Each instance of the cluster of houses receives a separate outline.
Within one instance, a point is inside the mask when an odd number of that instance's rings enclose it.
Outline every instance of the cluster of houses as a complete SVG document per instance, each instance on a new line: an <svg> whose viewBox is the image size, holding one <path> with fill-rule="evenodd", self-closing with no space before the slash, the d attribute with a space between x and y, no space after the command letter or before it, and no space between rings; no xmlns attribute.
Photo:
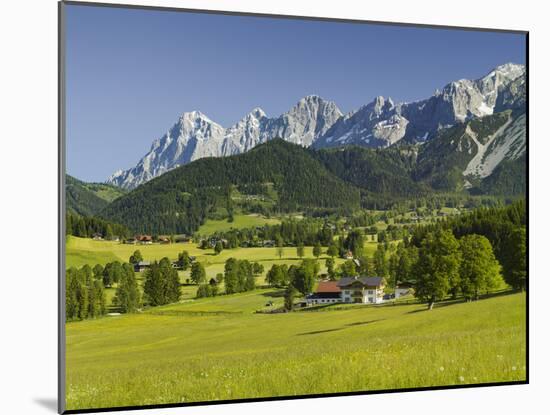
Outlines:
<svg viewBox="0 0 550 415"><path fill-rule="evenodd" d="M136 272L142 272L151 267L151 262L147 261L140 261L138 262L133 264L135 273ZM173 260L171 263L173 268L178 269L180 269L180 267L177 260ZM195 262L197 257L193 256L189 256L189 259L191 263Z"/></svg>
<svg viewBox="0 0 550 415"><path fill-rule="evenodd" d="M390 298L384 294L385 282L382 277L364 277L357 276L341 278L339 281L320 281L315 292L306 296L305 305L309 306L322 304L345 303L379 304ZM410 293L410 285L403 284L395 288L393 298L398 298Z"/></svg>
<svg viewBox="0 0 550 415"><path fill-rule="evenodd" d="M92 239L98 241L103 241L104 239L103 234L99 233L95 233L92 235ZM114 236L108 240L113 241L119 242L118 241L121 239L117 236Z"/></svg>
<svg viewBox="0 0 550 415"><path fill-rule="evenodd" d="M145 245L149 245L154 243L152 242L157 242L161 244L170 244L173 240L168 236L159 236L155 238L150 235L137 235L133 238L129 238L123 241L125 244L129 244L136 245L134 244ZM180 235L174 238L174 242L189 242L191 237L184 235Z"/></svg>

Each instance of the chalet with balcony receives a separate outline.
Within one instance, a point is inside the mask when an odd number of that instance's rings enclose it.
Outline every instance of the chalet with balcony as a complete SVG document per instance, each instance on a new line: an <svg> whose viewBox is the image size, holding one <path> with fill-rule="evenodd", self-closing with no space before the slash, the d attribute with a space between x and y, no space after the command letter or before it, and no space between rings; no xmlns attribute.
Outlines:
<svg viewBox="0 0 550 415"><path fill-rule="evenodd" d="M318 285L316 292L306 296L306 301L308 306L336 303L352 303L375 304L383 302L384 288L385 284L383 278L379 277L356 277L350 278L343 278L338 281L321 281Z"/></svg>
<svg viewBox="0 0 550 415"><path fill-rule="evenodd" d="M340 279L337 284L341 291L342 302L347 303L354 303L375 304L383 302L383 293L385 284L383 278L379 277L348 277Z"/></svg>

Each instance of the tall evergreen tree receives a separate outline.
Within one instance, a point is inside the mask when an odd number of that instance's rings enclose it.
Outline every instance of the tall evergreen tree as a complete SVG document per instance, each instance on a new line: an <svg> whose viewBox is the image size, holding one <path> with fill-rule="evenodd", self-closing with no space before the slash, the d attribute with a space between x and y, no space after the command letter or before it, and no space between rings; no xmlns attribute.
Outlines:
<svg viewBox="0 0 550 415"><path fill-rule="evenodd" d="M203 264L197 261L192 264L190 278L193 283L197 284L201 284L206 282L206 272L204 267Z"/></svg>
<svg viewBox="0 0 550 415"><path fill-rule="evenodd" d="M178 259L177 263L178 267L185 271L185 269L186 271L191 263L190 257L188 251L182 251L182 252L178 254Z"/></svg>
<svg viewBox="0 0 550 415"><path fill-rule="evenodd" d="M374 271L377 276L384 278L387 280L389 276L389 270L388 261L386 255L386 250L384 244L378 243L376 252L375 250L373 261L374 261Z"/></svg>
<svg viewBox="0 0 550 415"><path fill-rule="evenodd" d="M524 290L527 285L527 246L526 227L516 227L511 230L502 244L502 250L501 259L503 267L504 280L511 286L516 289Z"/></svg>
<svg viewBox="0 0 550 415"><path fill-rule="evenodd" d="M297 255L299 258L303 258L305 254L304 249L305 251L303 243L299 243L297 246Z"/></svg>
<svg viewBox="0 0 550 415"><path fill-rule="evenodd" d="M314 256L318 259L320 256L322 252L322 248L320 243L318 241L313 247L313 252L312 252Z"/></svg>
<svg viewBox="0 0 550 415"><path fill-rule="evenodd" d="M127 313L133 313L137 311L141 303L141 296L133 267L129 264L124 264L123 267L124 272L117 288L114 299L114 303L119 307L122 312Z"/></svg>

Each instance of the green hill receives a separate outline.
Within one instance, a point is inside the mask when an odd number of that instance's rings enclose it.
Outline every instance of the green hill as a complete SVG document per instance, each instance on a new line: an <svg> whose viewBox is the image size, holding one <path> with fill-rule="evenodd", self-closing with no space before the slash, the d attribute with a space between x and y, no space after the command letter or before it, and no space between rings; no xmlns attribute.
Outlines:
<svg viewBox="0 0 550 415"><path fill-rule="evenodd" d="M474 119L440 131L437 138L421 145L402 145L381 149L371 149L354 146L320 150L308 149L277 139L260 145L246 153L228 157L200 159L170 171L144 184L107 204L105 200L96 203L98 193L79 193L79 207L93 205L87 210L96 211L104 218L124 225L136 232L157 233L194 233L209 219L218 221L230 219L236 214L257 214L267 216L310 210L350 213L360 207L375 209L391 207L397 202L444 194L465 197L481 194L503 197L522 195L525 190L525 156L513 161L503 161L491 175L482 181L472 176L467 177L472 189L466 190L466 178L463 174L478 151L474 136L483 144L487 143L500 131L520 118L508 111L479 119ZM522 145L519 137L514 145ZM90 184L83 189L90 190Z"/></svg>
<svg viewBox="0 0 550 415"><path fill-rule="evenodd" d="M111 202L127 192L123 189L110 185L99 183L87 183L77 179L67 174L65 187L66 189L66 206L68 211L85 216L93 216L103 209Z"/></svg>
<svg viewBox="0 0 550 415"><path fill-rule="evenodd" d="M144 184L128 194L117 199L107 206L101 213L103 217L125 225L138 232L163 233L191 233L197 230L209 214L215 214L218 209L231 210L234 202L231 196L235 187L248 194L260 192L271 193L270 199L275 203L274 209L279 212L291 212L307 208L330 208L357 209L360 204L360 192L358 188L334 175L306 149L280 140L274 140L256 147L247 153L223 158L204 158L166 173Z"/></svg>

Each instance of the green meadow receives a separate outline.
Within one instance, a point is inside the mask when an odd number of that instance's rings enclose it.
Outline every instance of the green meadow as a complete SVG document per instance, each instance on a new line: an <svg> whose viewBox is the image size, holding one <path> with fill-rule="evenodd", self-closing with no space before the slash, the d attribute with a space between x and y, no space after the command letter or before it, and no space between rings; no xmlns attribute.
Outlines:
<svg viewBox="0 0 550 415"><path fill-rule="evenodd" d="M265 288L238 294L196 299L196 286L184 283L180 303L147 309L140 313L66 323L67 409L74 409L206 401L437 386L526 380L525 293L505 294L474 302L443 302L429 312L424 304L409 303L377 306L338 305L278 314L256 313L282 307L284 300L284 290ZM280 258L276 248L248 248L226 249L216 256L212 249L201 250L196 243L133 245L68 236L66 246L66 267L101 264L116 260L126 262L136 249L140 250L145 260L174 259L184 250L204 264L208 279L223 271L225 262L230 257L259 262L264 265L264 274L257 279L257 286L265 287L264 275L273 264L300 264L295 247L285 247ZM371 257L378 246L375 241L367 241L365 245L366 254ZM107 288L107 303L111 304L116 288ZM189 277L189 271L178 271L183 284ZM312 247L305 247L305 258L313 258ZM325 271L324 253L320 258L321 272ZM138 282L142 284L142 274L137 274ZM337 265L345 260L336 257Z"/></svg>
<svg viewBox="0 0 550 415"><path fill-rule="evenodd" d="M209 235L218 232L225 232L234 229L240 229L249 228L266 225L272 225L281 223L280 219L273 218L269 218L256 214L240 214L234 216L234 220L229 223L227 219L217 220L209 219L199 228L198 233L202 235Z"/></svg>
<svg viewBox="0 0 550 415"><path fill-rule="evenodd" d="M280 259L275 248L241 248L224 250L219 255L215 255L212 249L201 249L194 243L157 244L147 245L128 245L112 241L98 241L88 238L80 238L68 235L66 246L66 268L74 267L80 267L87 264L93 267L96 264L104 264L114 261L126 262L135 250L139 250L146 261L159 260L164 257L175 260L180 252L186 250L206 267L207 279L214 278L219 273L223 273L225 263L228 258L247 259L252 262L256 261L264 265L264 274L257 279L257 286L265 285L264 277L273 264L298 265L302 259L297 256L296 248L290 247L283 248L283 255ZM196 295L197 285L182 285L181 290L183 300L193 299ZM115 288L105 288L107 303L110 307L116 290ZM179 272L181 284L185 284L190 275L190 270ZM376 243L365 243L366 252L370 255L376 250ZM320 260L320 272L326 272L325 261L327 255L321 255ZM311 247L304 247L304 258L314 258ZM336 265L342 263L343 259L335 258ZM137 275L138 282L142 283L141 274ZM219 288L223 290L223 283Z"/></svg>
<svg viewBox="0 0 550 415"><path fill-rule="evenodd" d="M181 303L152 309L142 313L75 322L66 324L67 368L67 408L72 409L300 395L307 394L453 385L526 380L526 357L525 294L521 293L496 296L475 302L443 303L429 311L421 304L366 306L320 311L300 311L283 314L257 314L270 299L278 306L283 302L282 292L274 289L264 289L246 293L195 300L185 300Z"/></svg>
<svg viewBox="0 0 550 415"><path fill-rule="evenodd" d="M240 248L223 250L219 255L215 255L212 249L205 250L198 248L197 244L192 242L186 243L139 245L127 245L119 242L109 241L98 241L88 238L80 238L68 235L66 245L66 269L72 266L79 267L88 264L92 267L96 264L105 264L116 260L126 262L135 250L140 250L145 261L159 260L164 257L175 260L180 252L187 250L191 256L196 256L197 260L204 264L208 277L214 277L218 272L223 272L225 263L228 258L247 259L252 262L257 261L264 265L265 274L273 264L299 264L302 259L297 256L296 247L284 247L281 259L277 253L277 248ZM377 246L376 242L366 242L365 247L366 254L370 256L375 252ZM311 247L304 247L304 258L314 258ZM325 271L324 260L328 257L324 254L320 256L321 272ZM345 260L336 257L334 261L338 264Z"/></svg>

